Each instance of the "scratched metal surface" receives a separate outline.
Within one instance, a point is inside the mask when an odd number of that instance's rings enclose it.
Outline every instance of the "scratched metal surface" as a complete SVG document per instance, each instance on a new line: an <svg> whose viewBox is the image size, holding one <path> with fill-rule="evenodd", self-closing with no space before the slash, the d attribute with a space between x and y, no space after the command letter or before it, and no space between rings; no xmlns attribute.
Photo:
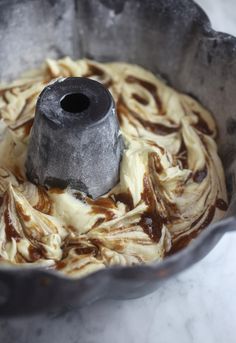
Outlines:
<svg viewBox="0 0 236 343"><path fill-rule="evenodd" d="M17 76L21 71L38 65L46 57L60 57L66 55L74 57L91 57L102 61L111 60L124 60L142 65L161 75L173 86L180 90L190 93L213 112L219 127L219 150L222 157L226 173L228 190L231 200L229 209L225 220L211 226L184 250L160 263L144 266L112 268L100 271L80 280L72 280L59 276L54 272L26 269L18 270L2 268L0 272L0 315L16 315L43 312L49 309L82 306L102 298L128 299L142 296L156 289L169 278L195 263L207 254L215 245L224 232L234 230L236 225L234 215L236 211L235 197L236 143L235 139L236 127L235 101L236 79L236 41L234 37L213 31L205 13L190 0L137 1L133 0L89 0L68 1L38 0L8 1L4 0L0 2L0 80L9 79Z"/></svg>

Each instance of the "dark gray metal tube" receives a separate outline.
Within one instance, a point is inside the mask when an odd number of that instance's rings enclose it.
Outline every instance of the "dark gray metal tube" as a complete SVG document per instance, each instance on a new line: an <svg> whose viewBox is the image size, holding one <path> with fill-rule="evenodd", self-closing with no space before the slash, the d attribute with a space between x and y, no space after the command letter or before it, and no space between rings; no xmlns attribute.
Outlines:
<svg viewBox="0 0 236 343"><path fill-rule="evenodd" d="M123 147L123 141L120 132L113 99L109 91L98 82L87 78L71 77L73 78L60 79L46 87L40 95L36 107L36 113L30 139L26 163L27 176L33 182L49 188L54 187L64 188L68 186L81 191L95 198L109 191L117 182L119 178L119 168Z"/></svg>

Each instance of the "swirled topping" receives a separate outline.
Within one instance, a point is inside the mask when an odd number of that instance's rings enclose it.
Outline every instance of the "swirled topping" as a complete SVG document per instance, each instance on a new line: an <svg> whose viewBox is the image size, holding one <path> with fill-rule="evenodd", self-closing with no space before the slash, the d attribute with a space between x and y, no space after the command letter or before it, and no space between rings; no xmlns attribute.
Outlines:
<svg viewBox="0 0 236 343"><path fill-rule="evenodd" d="M184 247L211 223L223 217L227 207L227 199L224 175L215 140L217 133L216 125L210 113L191 97L177 92L151 73L138 66L122 63L113 63L103 64L87 60L72 61L69 57L57 61L48 59L41 68L26 74L18 80L0 87L0 196L1 202L0 213L0 262L18 265L26 264L43 266L56 269L72 277L79 277L110 265L130 265L160 260ZM29 135L34 118L34 110L38 95L52 79L71 76L84 76L97 80L109 88L116 102L117 112L126 146L120 168L120 181L109 193L95 200L73 189L46 189L34 185L27 180L24 167Z"/></svg>

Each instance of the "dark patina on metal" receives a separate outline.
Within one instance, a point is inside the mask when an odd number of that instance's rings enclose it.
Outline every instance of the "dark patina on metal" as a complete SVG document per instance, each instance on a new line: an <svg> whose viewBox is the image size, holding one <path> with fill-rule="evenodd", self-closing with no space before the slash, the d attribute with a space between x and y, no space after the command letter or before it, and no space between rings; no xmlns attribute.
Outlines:
<svg viewBox="0 0 236 343"><path fill-rule="evenodd" d="M119 168L123 147L123 140L120 132L113 99L109 91L98 82L87 78L77 77L70 77L65 79L60 79L50 84L42 91L37 102L35 118L31 134L26 163L27 176L33 182L49 188L54 187L63 188L70 187L85 193L94 198L102 195L108 191L119 181Z"/></svg>
<svg viewBox="0 0 236 343"><path fill-rule="evenodd" d="M43 312L54 309L83 306L96 300L105 298L126 299L143 296L157 289L168 279L202 259L216 244L225 232L236 230L236 201L235 192L236 166L235 115L236 101L235 97L236 81L236 39L232 36L214 31L205 13L192 0L118 0L114 1L108 0L56 0L28 0L20 1L14 0L0 2L0 36L1 40L0 59L0 79L4 80L17 77L22 70L26 70L40 64L47 57L55 58L68 55L75 58L89 57L99 61L124 61L138 64L164 77L170 85L183 92L190 93L212 112L219 128L218 145L225 172L229 198L229 206L224 219L209 226L187 247L161 262L130 267L115 267L101 270L81 279L70 279L56 271L37 268L1 267L0 274L0 315L19 315ZM51 30L42 30L42 23Z"/></svg>

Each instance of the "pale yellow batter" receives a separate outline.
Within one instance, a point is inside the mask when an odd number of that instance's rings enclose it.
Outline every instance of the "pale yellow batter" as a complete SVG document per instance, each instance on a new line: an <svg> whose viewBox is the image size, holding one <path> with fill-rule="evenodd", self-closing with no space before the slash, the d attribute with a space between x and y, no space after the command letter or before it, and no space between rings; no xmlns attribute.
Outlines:
<svg viewBox="0 0 236 343"><path fill-rule="evenodd" d="M19 265L26 264L55 268L72 277L79 277L110 265L129 265L160 260L184 247L199 233L212 222L222 218L227 207L227 199L223 168L218 156L215 140L217 130L213 119L209 112L193 99L172 89L151 73L138 66L122 63L111 63L103 64L87 60L72 61L69 57L56 61L48 59L42 67L26 74L17 81L0 87L0 195L1 199L0 218L0 262ZM116 102L117 112L126 146L120 168L120 181L109 193L98 199L93 200L74 190L45 189L38 187L27 181L24 166L30 129L32 125L36 101L39 94L52 79L70 76L86 76L97 80L109 88Z"/></svg>

